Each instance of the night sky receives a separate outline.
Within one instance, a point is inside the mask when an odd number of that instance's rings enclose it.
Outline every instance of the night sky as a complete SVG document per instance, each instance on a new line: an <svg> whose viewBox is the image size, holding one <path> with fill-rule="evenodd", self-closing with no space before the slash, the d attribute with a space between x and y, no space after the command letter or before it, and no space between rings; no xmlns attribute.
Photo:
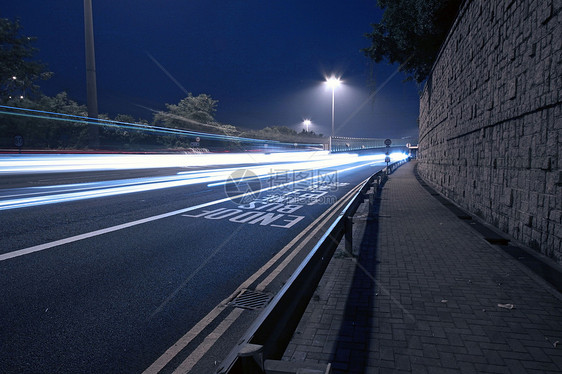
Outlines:
<svg viewBox="0 0 562 374"><path fill-rule="evenodd" d="M382 14L375 0L325 1L276 0L93 0L99 112L112 114L123 113L151 120L154 110L163 110L166 103L176 104L190 92L196 95L204 93L219 101L216 119L220 122L248 128L261 128L272 125L287 126L299 131L303 128L302 121L308 117L312 122L310 130L328 135L331 131L331 92L323 85L324 77L334 74L341 77L345 83L335 91L335 122L337 135L360 137L417 137L418 87L413 82L403 83L405 76L401 73L395 74L397 65L372 64L359 50L370 45L364 34L370 32L371 24L379 21ZM19 18L25 35L37 37L38 58L55 73L53 79L39 83L46 94L52 95L66 90L70 97L80 103L86 103L83 0L25 0L15 1L1 0L0 17Z"/></svg>

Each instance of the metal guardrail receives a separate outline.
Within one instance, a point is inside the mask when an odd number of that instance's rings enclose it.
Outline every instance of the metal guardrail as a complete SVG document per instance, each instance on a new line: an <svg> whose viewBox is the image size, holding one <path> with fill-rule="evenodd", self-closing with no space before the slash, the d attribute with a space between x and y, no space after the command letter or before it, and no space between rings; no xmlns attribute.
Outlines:
<svg viewBox="0 0 562 374"><path fill-rule="evenodd" d="M221 374L241 374L296 373L301 369L305 369L312 373L330 373L330 365L316 365L288 363L276 361L281 359L305 310L337 247L344 234L351 240L351 225L346 223L348 217L352 217L363 200L367 191L372 187L377 188L383 184L387 175L407 161L401 161L389 165L363 182L360 187L325 233L281 289L247 330L237 345L222 362L217 372Z"/></svg>
<svg viewBox="0 0 562 374"><path fill-rule="evenodd" d="M339 152L345 152L372 149L386 148L387 146L385 142L386 139L378 138L362 138L340 137L330 137L329 142L329 149L332 153ZM409 143L403 139L390 139L393 148L408 148Z"/></svg>

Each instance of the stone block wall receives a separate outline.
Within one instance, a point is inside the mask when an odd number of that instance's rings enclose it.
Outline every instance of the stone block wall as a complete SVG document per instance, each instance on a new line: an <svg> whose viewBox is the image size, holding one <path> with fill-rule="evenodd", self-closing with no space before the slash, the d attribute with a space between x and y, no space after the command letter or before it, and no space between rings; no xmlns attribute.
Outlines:
<svg viewBox="0 0 562 374"><path fill-rule="evenodd" d="M419 172L424 179L443 194L474 214L479 216L521 242L562 264L562 11L562 0L466 0L433 68L420 99L420 111Z"/></svg>

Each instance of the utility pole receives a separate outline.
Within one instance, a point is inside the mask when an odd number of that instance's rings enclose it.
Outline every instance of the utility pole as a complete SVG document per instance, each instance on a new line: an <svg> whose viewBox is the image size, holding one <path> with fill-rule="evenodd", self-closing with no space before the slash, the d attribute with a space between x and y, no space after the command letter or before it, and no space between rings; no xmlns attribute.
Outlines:
<svg viewBox="0 0 562 374"><path fill-rule="evenodd" d="M86 66L87 84L87 99L88 117L96 119L98 118L98 110L97 95L96 78L95 59L94 38L93 27L92 4L92 0L84 0L84 15L85 37ZM89 124L88 130L89 136L89 148L99 148L99 127L95 124Z"/></svg>

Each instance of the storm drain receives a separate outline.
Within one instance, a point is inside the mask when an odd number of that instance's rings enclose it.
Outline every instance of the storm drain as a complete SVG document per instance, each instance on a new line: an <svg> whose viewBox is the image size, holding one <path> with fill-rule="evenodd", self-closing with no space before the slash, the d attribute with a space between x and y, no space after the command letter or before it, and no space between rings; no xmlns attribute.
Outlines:
<svg viewBox="0 0 562 374"><path fill-rule="evenodd" d="M248 290L243 290L230 304L235 307L252 310L256 310L264 308L268 304L272 297L271 295L264 293L256 291Z"/></svg>

